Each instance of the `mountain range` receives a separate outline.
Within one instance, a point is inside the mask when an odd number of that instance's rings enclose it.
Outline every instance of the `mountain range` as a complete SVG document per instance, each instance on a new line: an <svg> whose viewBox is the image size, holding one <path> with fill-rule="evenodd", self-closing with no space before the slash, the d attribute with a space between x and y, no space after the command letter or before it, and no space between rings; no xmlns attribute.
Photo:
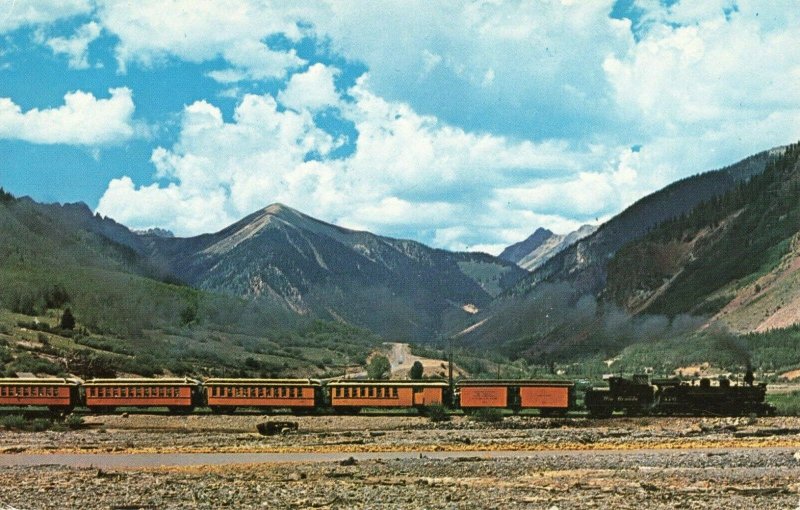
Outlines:
<svg viewBox="0 0 800 510"><path fill-rule="evenodd" d="M488 305L492 299L515 284L526 272L513 264L482 253L453 253L428 247L415 241L394 239L338 227L315 219L282 204L273 204L216 233L189 238L173 238L156 235L141 236L150 259L193 287L224 294L277 303L298 314L346 322L368 328L387 338L420 341L434 340L453 322L457 322Z"/></svg>
<svg viewBox="0 0 800 510"><path fill-rule="evenodd" d="M800 226L790 208L797 203L797 145L765 151L725 168L686 178L640 200L585 237L549 259L479 313L458 334L464 343L495 346L510 353L524 351L529 358L578 358L592 353L618 351L628 344L655 335L662 338L718 326L741 332L764 330L760 322L800 294L797 281L780 272L782 267L792 267L792 252ZM739 305L752 308L757 284L762 293L767 281L781 282L782 298L755 301L772 304L744 314ZM785 308L781 328L800 322L796 308L792 320L788 320Z"/></svg>
<svg viewBox="0 0 800 510"><path fill-rule="evenodd" d="M84 204L40 204L28 198L16 198L0 190L0 250L0 308L31 314L65 306L65 294L82 323L96 330L136 336L158 325L185 325L204 320L225 328L246 319L249 323L292 328L316 318L365 328L387 339L426 342L452 335L463 345L533 360L578 359L598 353L613 354L640 340L685 335L719 326L738 335L788 327L800 321L800 226L798 145L761 152L723 169L703 173L678 181L640 200L599 227L587 226L564 236L540 228L496 257L480 253L455 253L428 247L415 241L390 238L328 224L282 204L272 204L215 233L183 239L158 228L140 233L94 213Z"/></svg>

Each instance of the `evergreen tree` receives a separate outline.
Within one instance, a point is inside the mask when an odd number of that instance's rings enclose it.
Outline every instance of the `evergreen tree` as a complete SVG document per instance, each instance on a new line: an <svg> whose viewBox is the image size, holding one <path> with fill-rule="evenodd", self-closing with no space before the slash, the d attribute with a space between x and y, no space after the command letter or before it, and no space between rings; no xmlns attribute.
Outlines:
<svg viewBox="0 0 800 510"><path fill-rule="evenodd" d="M424 368L421 362L418 360L413 363L413 365L409 371L409 375L410 379L415 380L420 380L423 376Z"/></svg>
<svg viewBox="0 0 800 510"><path fill-rule="evenodd" d="M75 326L75 319L72 313L70 308L66 308L63 313L61 318L60 325L61 328L67 330L73 330Z"/></svg>

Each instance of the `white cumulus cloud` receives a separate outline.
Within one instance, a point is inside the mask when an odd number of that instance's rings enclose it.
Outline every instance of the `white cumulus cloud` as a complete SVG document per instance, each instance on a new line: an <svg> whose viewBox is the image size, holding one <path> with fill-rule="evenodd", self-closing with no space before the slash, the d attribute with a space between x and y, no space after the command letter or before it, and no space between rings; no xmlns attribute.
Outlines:
<svg viewBox="0 0 800 510"><path fill-rule="evenodd" d="M49 24L58 20L91 13L93 9L93 2L89 0L40 0L32 1L10 0L0 0L0 33L9 32L24 26Z"/></svg>
<svg viewBox="0 0 800 510"><path fill-rule="evenodd" d="M287 7L284 12L265 3L236 0L221 2L210 0L144 0L135 2L104 1L98 11L99 22L112 34L119 38L116 53L119 66L123 71L131 61L147 67L172 56L191 62L203 62L222 57L232 66L215 72L210 76L223 82L237 81L245 78L256 79L283 78L288 69L297 68L305 62L292 51L275 51L262 41L270 35L281 34L295 40L301 36L293 10Z"/></svg>
<svg viewBox="0 0 800 510"><path fill-rule="evenodd" d="M288 93L277 95L295 108L281 110L272 95L246 95L236 107L232 122L225 121L218 107L202 100L184 108L180 136L174 147L155 149L152 158L157 178L171 181L167 186L147 185L137 188L129 178L115 179L99 202L98 211L134 227L164 226L184 235L216 230L267 204L280 201L327 221L386 234L403 235L409 226L429 233L429 242L446 243L448 247L472 247L480 236L499 239L495 231L504 220L490 205L496 199L492 190L504 183L575 172L597 157L589 151L574 151L561 142L512 141L502 137L472 133L446 124L433 117L419 115L406 104L389 102L370 92L366 76L347 92L349 99L337 94L295 104ZM353 123L358 134L353 153L345 158L328 157L338 142L316 124L309 108L337 103L343 118ZM296 76L329 83L335 70L318 67ZM468 220L479 226L462 232L459 238L445 234ZM216 213L207 215L203 197L210 196ZM560 225L555 218L548 226ZM149 207L131 207L131 203Z"/></svg>
<svg viewBox="0 0 800 510"><path fill-rule="evenodd" d="M339 96L335 89L334 78L339 73L337 69L318 63L309 67L307 71L292 75L285 90L281 91L278 96L279 102L298 111L305 109L313 111L328 107L337 106L339 102Z"/></svg>
<svg viewBox="0 0 800 510"><path fill-rule="evenodd" d="M117 143L131 138L137 135L137 127L132 118L135 108L130 89L123 87L109 90L110 97L106 99L98 99L91 93L80 91L67 93L64 97L64 104L56 108L40 109L32 109L25 112L9 98L0 98L0 138L25 141L42 144L68 144L94 146Z"/></svg>
<svg viewBox="0 0 800 510"><path fill-rule="evenodd" d="M68 64L71 69L86 69L90 67L88 56L88 52L89 44L100 36L101 32L101 28L99 24L95 22L90 22L76 29L74 36L70 38L60 37L51 38L46 41L46 45L56 54L65 54L68 58Z"/></svg>

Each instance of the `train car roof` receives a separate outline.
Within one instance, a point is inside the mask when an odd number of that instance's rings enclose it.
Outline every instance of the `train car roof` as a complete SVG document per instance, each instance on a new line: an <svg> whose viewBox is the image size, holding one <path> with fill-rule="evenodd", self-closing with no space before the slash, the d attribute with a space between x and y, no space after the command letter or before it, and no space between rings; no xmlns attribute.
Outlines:
<svg viewBox="0 0 800 510"><path fill-rule="evenodd" d="M458 386L574 386L575 382L566 380L561 380L527 379L510 379L506 380L500 379L490 379L484 380L476 379L460 380L455 384Z"/></svg>
<svg viewBox="0 0 800 510"><path fill-rule="evenodd" d="M82 384L82 380L75 378L0 378L0 385L72 385L76 386Z"/></svg>
<svg viewBox="0 0 800 510"><path fill-rule="evenodd" d="M328 382L328 386L384 386L411 387L415 386L438 387L447 387L448 385L447 381L429 380L373 380L337 380Z"/></svg>
<svg viewBox="0 0 800 510"><path fill-rule="evenodd" d="M314 379L302 379L298 378L294 379L261 379L239 378L209 378L202 383L205 385L284 385L307 386L321 386L321 381Z"/></svg>
<svg viewBox="0 0 800 510"><path fill-rule="evenodd" d="M199 385L200 381L189 378L108 378L104 379L93 379L82 383L87 386L96 385L139 385L143 386L148 385L173 385L178 384Z"/></svg>

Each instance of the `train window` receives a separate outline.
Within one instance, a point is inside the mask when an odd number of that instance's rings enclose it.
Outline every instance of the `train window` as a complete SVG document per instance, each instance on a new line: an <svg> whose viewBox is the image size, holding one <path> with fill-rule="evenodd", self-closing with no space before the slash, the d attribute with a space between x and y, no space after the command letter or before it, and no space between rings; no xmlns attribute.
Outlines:
<svg viewBox="0 0 800 510"><path fill-rule="evenodd" d="M7 396L7 387L3 387L5 386L1 387L0 388L0 396L4 396L3 397Z"/></svg>
<svg viewBox="0 0 800 510"><path fill-rule="evenodd" d="M392 390L392 397L394 398L398 398L398 389L397 387L393 387Z"/></svg>

